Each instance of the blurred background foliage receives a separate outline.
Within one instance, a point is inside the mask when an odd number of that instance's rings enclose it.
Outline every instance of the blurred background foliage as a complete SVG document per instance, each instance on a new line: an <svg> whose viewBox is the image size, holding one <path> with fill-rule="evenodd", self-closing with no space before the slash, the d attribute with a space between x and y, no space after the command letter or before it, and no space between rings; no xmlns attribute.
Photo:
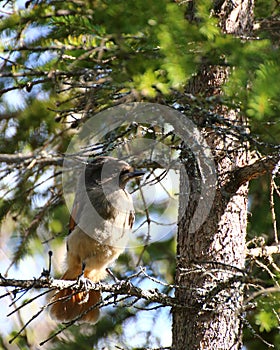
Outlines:
<svg viewBox="0 0 280 350"><path fill-rule="evenodd" d="M279 150L280 122L279 2L256 0L253 36L237 38L221 32L216 11L221 1L197 0L195 16L190 12L187 1L144 0L126 1L97 0L73 1L48 0L18 1L0 1L0 123L1 197L0 201L1 239L1 273L13 277L29 278L28 272L38 275L47 264L48 250L54 250L54 276L60 276L69 214L62 195L61 170L61 158L73 136L89 118L106 108L128 102L145 101L160 103L178 109L188 117L200 113L210 129L233 132L241 140L249 141L251 149L262 156ZM126 307L111 306L104 311L106 316L94 327L72 327L43 347L50 349L75 349L77 344L82 349L118 346L122 348L169 346L171 319L168 310L141 311L126 303ZM171 226L163 240L127 251L114 267L115 276L122 278L135 271L137 265L144 265L149 275L167 283L172 283L175 267L175 237L176 225ZM248 313L245 325L245 345L247 349L267 349L267 345L257 335L279 348L279 295L272 294L257 298L255 307ZM248 237L252 246L275 241L271 212L271 177L265 176L251 182L250 194ZM216 65L231 67L231 73L223 88L223 95L218 98L202 91L194 97L188 90L188 83L207 67ZM165 132L143 125L124 125L104 137L100 150L106 155L118 145L128 143L133 138L161 139ZM33 348L56 327L53 322L35 322L14 341L20 349ZM251 135L248 139L214 112L220 104L233 108L248 117ZM137 211L137 223L142 226L139 235L145 238L149 229L159 231L160 227L148 226L150 218L159 218L165 201L160 197L149 208L149 218L143 209ZM260 266L248 264L248 268L268 286L273 286L279 275L277 268L280 259L274 258L275 266L270 266L274 278ZM19 328L35 311L31 310L15 319L9 318L10 325L1 329L3 349L7 344L6 336ZM163 139L166 145L173 144L175 153L180 141L174 135ZM275 191L273 195L276 217L280 215L279 197ZM151 287L152 282L140 277L135 281L139 286ZM156 283L156 287L167 293L173 293L172 289ZM19 155L18 160L5 158L3 155ZM139 190L134 199L140 201ZM132 190L137 189L137 184L132 184Z"/></svg>

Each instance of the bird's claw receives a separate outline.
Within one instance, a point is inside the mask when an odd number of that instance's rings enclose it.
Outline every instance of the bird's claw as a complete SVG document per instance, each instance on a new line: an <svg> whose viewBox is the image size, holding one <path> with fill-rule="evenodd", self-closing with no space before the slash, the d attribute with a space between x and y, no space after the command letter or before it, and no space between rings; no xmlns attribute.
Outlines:
<svg viewBox="0 0 280 350"><path fill-rule="evenodd" d="M87 292L92 286L93 288L93 282L91 280L84 276L85 269L86 267L86 263L84 262L82 262L82 269L81 274L78 276L77 280L77 284L79 288Z"/></svg>
<svg viewBox="0 0 280 350"><path fill-rule="evenodd" d="M84 276L83 274L79 276L77 280L77 283L79 287L80 288L86 291L88 291L92 286L93 288L93 282L89 279L85 277Z"/></svg>

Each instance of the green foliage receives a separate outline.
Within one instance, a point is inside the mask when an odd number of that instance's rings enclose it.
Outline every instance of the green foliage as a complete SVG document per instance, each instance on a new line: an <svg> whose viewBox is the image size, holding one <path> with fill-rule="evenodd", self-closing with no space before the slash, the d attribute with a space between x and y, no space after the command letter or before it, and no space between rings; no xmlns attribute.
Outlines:
<svg viewBox="0 0 280 350"><path fill-rule="evenodd" d="M267 61L261 64L256 72L256 78L255 78L251 94L251 99L249 100L249 104L248 115L256 118L260 120L268 116L271 118L276 114L278 117L279 111L278 107L279 103L279 98L280 90L279 85L280 73L279 62L273 61Z"/></svg>
<svg viewBox="0 0 280 350"><path fill-rule="evenodd" d="M195 33L195 28L187 23L183 18L183 14L179 7L175 7L172 3L167 8L167 13L166 22L160 25L158 29L158 37L161 50L165 57L163 63L162 68L166 70L170 83L173 88L180 88L181 85L187 81L195 71L195 61L193 52L195 48L195 38L191 35Z"/></svg>
<svg viewBox="0 0 280 350"><path fill-rule="evenodd" d="M37 56L42 56L44 51L55 54L40 67L41 72L51 69L59 70L63 78L71 71L73 79L80 80L84 69L91 70L86 73L98 80L97 69L103 70L110 84L102 83L102 94L98 90L96 98L99 105L106 106L110 97L122 89L135 90L147 98L155 98L159 92L165 95L169 94L173 88L181 89L184 83L200 70L202 64L226 64L234 68L225 89L227 99L240 107L252 117L258 120L271 117L278 114L279 96L277 80L279 73L278 48L272 47L269 40L242 41L223 34L214 15L210 15L212 2L203 0L197 3L197 21L189 22L184 19L185 8L169 1L158 0L148 4L142 1L127 2L96 1L94 5L89 1L83 2L83 6L78 2L69 3L57 2L55 6L41 1L38 6L30 6L3 19L0 28L1 37L14 35L14 39L7 41L3 48L17 53L12 67L13 71L25 72L25 76L15 82L19 88L25 86L29 80L26 62L34 62L34 53L31 48L42 47L42 52ZM16 51L16 36L19 26L24 33L36 33L35 39L30 40L26 34L26 45L31 49ZM263 9L261 1L257 9L262 13ZM59 82L57 77L54 82Z"/></svg>
<svg viewBox="0 0 280 350"><path fill-rule="evenodd" d="M255 307L254 311L249 311L246 316L248 321L247 326L251 323L249 327L245 327L244 332L244 345L245 343L248 350L260 349L261 350L266 350L271 347L279 350L279 309L280 303L279 292L275 292L268 293L264 293L263 295L256 297L255 303ZM253 273L256 275L256 272Z"/></svg>
<svg viewBox="0 0 280 350"><path fill-rule="evenodd" d="M256 233L264 235L266 239L272 239L272 221L269 200L269 181L268 177L263 177L259 179L253 180L250 184L250 193L251 205L249 209L253 216L249 218L248 234L251 239L256 236Z"/></svg>
<svg viewBox="0 0 280 350"><path fill-rule="evenodd" d="M279 293L267 293L267 295L259 298L257 302L257 311L254 315L254 323L258 328L258 332L260 332L261 336L270 343L275 344L275 348L279 350L279 314L280 302Z"/></svg>
<svg viewBox="0 0 280 350"><path fill-rule="evenodd" d="M260 332L267 331L265 332L270 332L273 328L277 328L278 326L278 320L276 315L271 312L263 310L256 315L256 324L259 326Z"/></svg>

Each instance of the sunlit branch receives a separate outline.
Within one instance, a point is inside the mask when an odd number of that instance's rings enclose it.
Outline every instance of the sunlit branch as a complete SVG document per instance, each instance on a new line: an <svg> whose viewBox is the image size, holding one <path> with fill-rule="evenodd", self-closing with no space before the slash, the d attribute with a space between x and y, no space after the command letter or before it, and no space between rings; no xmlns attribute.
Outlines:
<svg viewBox="0 0 280 350"><path fill-rule="evenodd" d="M265 246L248 249L247 254L251 257L266 257L270 256L274 254L280 254L280 245L276 245L272 246Z"/></svg>
<svg viewBox="0 0 280 350"><path fill-rule="evenodd" d="M254 161L253 163L236 169L230 173L228 183L221 189L226 193L232 194L237 192L238 188L247 182L251 180L259 177L267 173L272 171L276 167L280 160L280 155L278 151L276 154L262 157Z"/></svg>
<svg viewBox="0 0 280 350"><path fill-rule="evenodd" d="M167 306L179 306L175 298L166 295L162 293L157 289L144 290L140 288L135 286L131 282L125 283L117 283L113 285L99 282L99 283L94 284L87 289L92 290L99 290L103 292L114 293L117 295L126 295L133 296L153 302L160 303ZM72 288L74 290L78 290L82 287L72 281L62 280L55 280L43 278L39 279L29 280L25 280L7 279L0 275L0 287L20 287L26 289L40 289L44 288L53 289L53 288L58 289Z"/></svg>

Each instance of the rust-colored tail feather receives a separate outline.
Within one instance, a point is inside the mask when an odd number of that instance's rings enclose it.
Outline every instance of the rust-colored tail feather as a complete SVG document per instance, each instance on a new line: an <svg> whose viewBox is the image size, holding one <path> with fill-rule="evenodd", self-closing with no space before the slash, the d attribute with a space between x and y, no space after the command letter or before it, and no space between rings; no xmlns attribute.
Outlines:
<svg viewBox="0 0 280 350"><path fill-rule="evenodd" d="M98 291L94 291L76 292L74 289L66 288L54 294L51 299L52 304L50 308L50 313L52 317L59 321L63 322L67 322L71 321L76 318L85 313L84 315L77 320L77 322L81 322L96 323L99 317L99 311L98 307L93 307L100 302L101 297L101 293ZM68 277L68 273L66 272L61 279L73 279ZM92 309L88 311L91 307Z"/></svg>

